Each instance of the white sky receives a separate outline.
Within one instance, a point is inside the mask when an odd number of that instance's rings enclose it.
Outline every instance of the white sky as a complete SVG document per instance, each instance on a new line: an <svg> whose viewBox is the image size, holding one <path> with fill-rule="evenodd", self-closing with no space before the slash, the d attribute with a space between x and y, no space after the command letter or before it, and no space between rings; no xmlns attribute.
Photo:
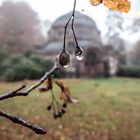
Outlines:
<svg viewBox="0 0 140 140"><path fill-rule="evenodd" d="M72 10L73 6L74 0L22 0L22 1L26 1L39 15L39 17L43 20L48 20L53 21L60 16ZM80 11L84 10L84 12L83 13L90 16L91 17L96 20L97 23L99 23L99 27L103 25L102 24L104 21L106 8L102 5L100 6L94 7L90 4L89 0L77 0L77 3L76 10ZM5 1L7 0L0 0L0 2ZM21 0L12 0L15 1L19 1Z"/></svg>
<svg viewBox="0 0 140 140"><path fill-rule="evenodd" d="M25 1L38 13L39 17L43 20L48 20L53 21L60 16L72 10L73 6L74 0L22 0L23 1ZM95 6L95 7L90 4L89 0L77 0L77 3L76 10L80 11L84 10L84 12L83 13L90 16L91 18L95 20L96 23L100 30L102 30L104 33L105 31L105 23L106 13L108 9L103 5L97 6ZM129 23L129 19L134 18L138 16L140 16L140 0L131 0L131 9L129 13L127 14L123 14L125 18L126 16L127 18L127 23ZM7 1L5 0L0 0L0 3L4 1ZM13 0L14 1L21 1L21 0Z"/></svg>

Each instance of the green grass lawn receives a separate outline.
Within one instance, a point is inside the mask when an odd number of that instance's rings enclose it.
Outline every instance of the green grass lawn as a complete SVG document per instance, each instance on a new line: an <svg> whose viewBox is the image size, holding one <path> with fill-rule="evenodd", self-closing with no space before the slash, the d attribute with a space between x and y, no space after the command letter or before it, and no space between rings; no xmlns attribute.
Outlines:
<svg viewBox="0 0 140 140"><path fill-rule="evenodd" d="M0 118L0 140L140 140L140 79L113 78L111 79L68 79L64 80L65 85L70 87L72 96L79 99L81 101L80 104L74 104L68 106L67 112L62 119L54 120L51 113L46 110L47 105L49 105L50 101L50 93L39 93L38 90L35 91L26 97L18 97L0 102L0 109L18 115L35 124L40 125L47 129L48 133L43 136L38 136L28 129L22 127L18 125L12 123L3 118ZM0 94L9 89L14 89L22 84L22 83L0 83ZM55 93L57 97L60 93L60 90L55 87ZM30 85L33 82L29 82Z"/></svg>

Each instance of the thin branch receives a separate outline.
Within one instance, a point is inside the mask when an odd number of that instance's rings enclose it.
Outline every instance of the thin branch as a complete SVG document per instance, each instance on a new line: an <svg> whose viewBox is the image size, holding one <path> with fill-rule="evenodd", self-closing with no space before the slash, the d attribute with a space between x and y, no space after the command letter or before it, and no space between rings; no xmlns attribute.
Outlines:
<svg viewBox="0 0 140 140"><path fill-rule="evenodd" d="M34 90L42 84L48 77L48 76L52 74L52 72L54 72L58 67L57 62L56 62L53 67L50 71L45 73L45 74L38 82L27 89L23 90L25 91L20 91L25 88L25 85L24 85L18 89L9 93L6 93L0 96L0 100L4 100L10 98L18 96L27 96L30 92Z"/></svg>
<svg viewBox="0 0 140 140"><path fill-rule="evenodd" d="M74 37L74 39L77 47L78 45L79 47L76 35L74 28L74 18L73 16L72 21L71 27Z"/></svg>
<svg viewBox="0 0 140 140"><path fill-rule="evenodd" d="M64 39L63 50L67 49L66 48L66 36L67 28L69 24L69 23L71 20L73 16L74 15L71 15L66 24L64 28Z"/></svg>
<svg viewBox="0 0 140 140"><path fill-rule="evenodd" d="M75 14L76 2L76 0L75 0L74 5L73 11L73 15L71 27L74 37L74 39L77 47L78 45L79 47L77 39L75 32L74 26Z"/></svg>
<svg viewBox="0 0 140 140"><path fill-rule="evenodd" d="M32 130L37 134L42 134L42 135L47 133L46 130L40 127L36 126L33 125L28 122L27 122L24 120L16 116L14 116L10 114L3 111L0 111L0 116L1 116L8 119L14 123L16 123L28 128Z"/></svg>
<svg viewBox="0 0 140 140"><path fill-rule="evenodd" d="M78 44L76 36L74 30L74 26L73 28L74 24L75 12L76 4L76 0L74 0L74 4L72 14L68 20L65 26L64 31L64 41L63 50L67 49L66 48L66 34L68 26L71 20L72 20L72 28L71 26L73 33L74 37L77 47L78 45Z"/></svg>
<svg viewBox="0 0 140 140"><path fill-rule="evenodd" d="M11 98L16 94L26 87L24 84L23 86L16 90L8 93L6 93L0 96L0 100L5 100L3 99Z"/></svg>

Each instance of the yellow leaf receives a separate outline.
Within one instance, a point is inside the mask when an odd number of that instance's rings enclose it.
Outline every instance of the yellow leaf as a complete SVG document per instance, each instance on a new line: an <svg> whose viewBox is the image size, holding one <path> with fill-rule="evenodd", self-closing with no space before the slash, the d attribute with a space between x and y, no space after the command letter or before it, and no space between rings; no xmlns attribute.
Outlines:
<svg viewBox="0 0 140 140"><path fill-rule="evenodd" d="M102 3L102 0L90 0L90 3L94 6L96 6Z"/></svg>
<svg viewBox="0 0 140 140"><path fill-rule="evenodd" d="M90 3L94 6L96 6L102 3L108 8L111 10L115 10L127 13L128 12L129 12L131 5L130 1L126 0L90 0Z"/></svg>
<svg viewBox="0 0 140 140"><path fill-rule="evenodd" d="M115 10L123 12L127 12L125 13L129 12L131 3L127 0L103 0L103 4L111 10Z"/></svg>

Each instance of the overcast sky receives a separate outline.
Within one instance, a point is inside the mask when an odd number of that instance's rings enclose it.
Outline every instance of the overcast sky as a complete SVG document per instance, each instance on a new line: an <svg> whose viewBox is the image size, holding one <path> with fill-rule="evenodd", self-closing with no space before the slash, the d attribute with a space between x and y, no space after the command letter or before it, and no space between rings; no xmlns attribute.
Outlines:
<svg viewBox="0 0 140 140"><path fill-rule="evenodd" d="M74 0L22 0L21 1L25 1L30 4L30 5L38 14L41 19L44 20L49 19L47 20L53 21L60 16L72 10L73 6ZM93 7L89 2L89 0L77 0L77 5L76 10L81 11L85 14L89 15L90 16L97 21L98 24L99 22L99 27L104 21L106 8L102 5L101 6ZM1 2L7 0L0 0ZM20 1L20 0L12 0L15 1ZM83 9L84 11L84 12L82 11Z"/></svg>
<svg viewBox="0 0 140 140"><path fill-rule="evenodd" d="M25 1L38 13L39 17L43 20L48 20L53 21L60 16L72 10L73 5L74 1L75 0L12 0L15 1ZM105 29L105 23L106 13L108 9L103 5L97 6L95 6L95 7L90 4L89 0L77 0L77 5L76 10L80 11L85 14L90 16L90 17L96 21L96 23L100 30L104 31ZM126 17L128 18L126 19L136 18L134 17L140 16L140 0L131 0L131 9L129 13L127 14L124 13L123 16ZM0 4L1 3L7 0L0 0ZM129 20L126 21L129 23Z"/></svg>
<svg viewBox="0 0 140 140"><path fill-rule="evenodd" d="M49 19L47 20L53 21L58 17L72 10L74 0L21 0L23 1L25 1L30 4L31 7L38 13L40 18L44 20L45 19ZM106 7L102 5L94 7L90 4L89 0L77 0L77 5L76 10L80 11L84 10L84 12L83 13L88 15L94 19L94 21L95 19L98 25L99 23L99 26L102 26L102 22L103 24L105 19L107 9ZM137 4L138 1L140 1L140 0L130 0L132 1L131 11L127 14L127 16L132 17L137 16L139 14L140 16L140 5ZM7 0L0 0L0 2L5 1ZM15 1L20 1L20 0L12 0Z"/></svg>

